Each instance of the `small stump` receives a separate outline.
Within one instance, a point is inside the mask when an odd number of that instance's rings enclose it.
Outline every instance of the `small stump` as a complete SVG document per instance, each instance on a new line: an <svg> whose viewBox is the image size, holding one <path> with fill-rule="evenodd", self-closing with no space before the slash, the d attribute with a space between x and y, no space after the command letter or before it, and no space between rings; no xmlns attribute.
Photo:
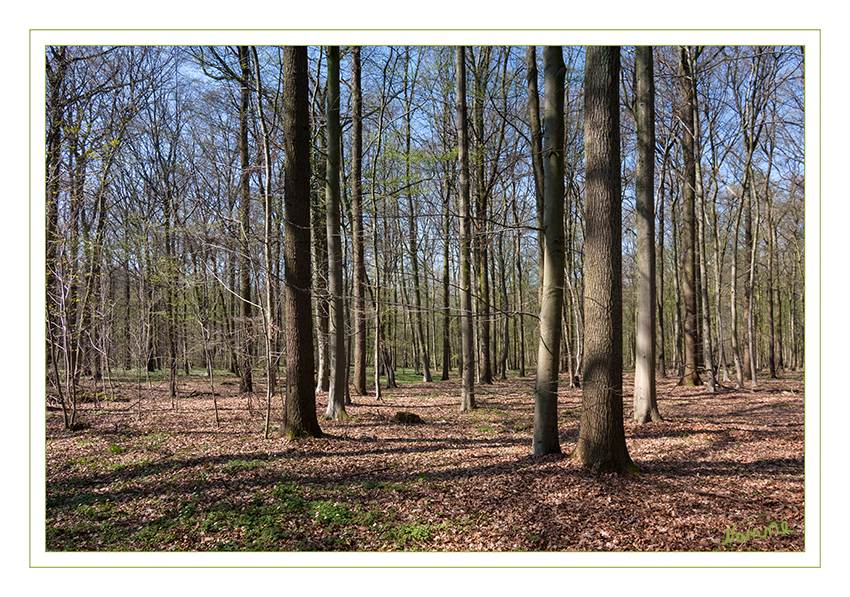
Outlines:
<svg viewBox="0 0 850 597"><path fill-rule="evenodd" d="M420 424L424 423L420 416L414 413L400 411L395 414L393 421L403 424L407 425Z"/></svg>

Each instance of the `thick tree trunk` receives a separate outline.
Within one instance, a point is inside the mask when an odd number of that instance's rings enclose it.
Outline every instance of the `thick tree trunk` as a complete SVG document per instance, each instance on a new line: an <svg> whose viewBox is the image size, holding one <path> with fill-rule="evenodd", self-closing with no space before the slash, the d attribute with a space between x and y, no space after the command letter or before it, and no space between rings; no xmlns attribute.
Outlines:
<svg viewBox="0 0 850 597"><path fill-rule="evenodd" d="M286 315L287 387L282 435L290 437L318 436L322 433L317 420L314 383L313 328L311 300L310 182L310 126L308 100L307 47L285 47L283 51L284 60L283 69L284 111L283 128L285 159L284 216L284 267Z"/></svg>
<svg viewBox="0 0 850 597"><path fill-rule="evenodd" d="M585 100L586 219L585 226L585 352L582 385L582 409L579 436L573 456L593 471L626 474L638 472L627 451L623 422L622 374L623 370L622 333L622 296L620 144L619 101L618 87L620 64L620 47L588 47L586 53Z"/></svg>

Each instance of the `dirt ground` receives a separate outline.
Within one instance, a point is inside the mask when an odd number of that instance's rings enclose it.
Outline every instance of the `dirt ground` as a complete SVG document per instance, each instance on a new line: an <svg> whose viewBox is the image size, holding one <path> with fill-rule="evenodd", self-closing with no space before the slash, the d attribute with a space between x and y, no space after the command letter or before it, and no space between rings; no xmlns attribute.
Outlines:
<svg viewBox="0 0 850 597"><path fill-rule="evenodd" d="M48 551L519 551L804 551L804 384L798 372L777 380L760 380L755 391L723 388L714 396L700 388L677 387L673 378L658 380L659 409L665 421L636 426L631 422L632 377L624 379L624 406L628 452L643 474L627 477L591 473L569 456L579 432L582 390L560 387L559 413L562 455L531 457L534 377L512 378L476 388L477 410L461 413L459 380L402 384L401 389L385 390L382 401L354 395L348 421L323 421L326 395L317 393L317 409L325 438L290 441L278 437L280 397L274 398L270 439L264 439L265 399L262 383L257 394L239 396L235 379L216 379L218 426L208 379L199 376L180 379L181 396L175 404L166 394L166 383L116 382L99 396L91 386L77 418L88 427L72 432L63 429L61 412L49 409L46 420L46 541ZM393 419L400 411L418 414L422 424L400 424Z"/></svg>

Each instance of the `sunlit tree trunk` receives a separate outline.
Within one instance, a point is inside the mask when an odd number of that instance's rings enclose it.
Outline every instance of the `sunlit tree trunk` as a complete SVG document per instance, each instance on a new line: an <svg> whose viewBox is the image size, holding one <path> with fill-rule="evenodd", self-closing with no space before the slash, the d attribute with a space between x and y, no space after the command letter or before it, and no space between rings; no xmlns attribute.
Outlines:
<svg viewBox="0 0 850 597"><path fill-rule="evenodd" d="M624 434L622 381L623 367L622 322L622 237L619 93L620 47L587 47L586 52L585 81L585 160L586 164L585 243L585 350L582 385L582 408L579 436L573 455L585 466L597 472L633 473L638 471L629 456Z"/></svg>
<svg viewBox="0 0 850 597"><path fill-rule="evenodd" d="M557 399L562 327L562 315L565 268L564 211L564 83L566 69L563 59L563 52L561 46L546 46L544 50L544 201L543 237L544 241L544 261L542 302L540 308L539 338L535 395L534 428L532 451L535 455L561 453L558 431Z"/></svg>
<svg viewBox="0 0 850 597"><path fill-rule="evenodd" d="M654 184L655 138L653 52L652 46L640 46L635 48L635 116L637 135L636 196L637 250L638 281L635 380L633 404L634 408L634 422L638 424L661 420L657 405L655 376L656 334L655 303L656 282Z"/></svg>
<svg viewBox="0 0 850 597"><path fill-rule="evenodd" d="M367 358L367 324L366 320L364 238L362 210L362 115L361 64L361 46L353 46L351 50L352 142L351 199L352 219L352 248L354 261L353 268L353 297L354 343L354 368L352 384L355 393L364 396L367 392L366 374Z"/></svg>

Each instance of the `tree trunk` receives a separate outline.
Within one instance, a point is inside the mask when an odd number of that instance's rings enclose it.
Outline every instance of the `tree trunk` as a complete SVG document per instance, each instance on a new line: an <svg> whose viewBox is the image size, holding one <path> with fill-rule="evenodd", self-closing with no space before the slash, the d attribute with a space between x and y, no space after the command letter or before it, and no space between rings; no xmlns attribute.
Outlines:
<svg viewBox="0 0 850 597"><path fill-rule="evenodd" d="M488 232L489 226L488 206L489 196L485 174L484 105L489 71L491 47L482 45L477 62L473 60L472 126L475 152L471 161L474 167L475 197L472 244L473 256L475 264L477 299L477 309L476 318L478 333L478 376L480 384L490 384L493 380L493 371L491 357L491 310L488 248L489 242Z"/></svg>
<svg viewBox="0 0 850 597"><path fill-rule="evenodd" d="M538 246L538 281L543 279L545 252L543 233L543 218L544 168L543 164L542 133L539 112L538 74L535 46L528 46L526 50L526 71L528 91L528 102L531 143L531 156L532 170L535 186ZM542 299L542 284L540 284L538 300Z"/></svg>
<svg viewBox="0 0 850 597"><path fill-rule="evenodd" d="M588 47L586 51L585 98L586 221L585 226L585 352L582 385L582 410L578 442L573 455L585 466L597 472L636 473L637 469L628 454L623 423L622 375L623 371L622 330L622 282L620 134L618 85L620 64L620 47Z"/></svg>
<svg viewBox="0 0 850 597"><path fill-rule="evenodd" d="M284 267L286 315L287 387L282 435L292 438L306 435L319 437L322 433L317 420L314 383L313 332L311 300L310 179L310 126L308 100L307 47L285 47L283 51L283 74L284 108L283 131L285 156L284 217Z"/></svg>
<svg viewBox="0 0 850 597"><path fill-rule="evenodd" d="M566 70L561 46L546 46L544 50L544 175L543 194L544 217L542 230L544 241L544 268L542 300L540 308L540 324L535 395L534 426L532 453L538 455L561 452L558 433L557 402L558 378L560 360L563 293L565 271L564 214L564 82Z"/></svg>
<svg viewBox="0 0 850 597"><path fill-rule="evenodd" d="M340 205L340 159L341 137L339 97L339 46L329 46L328 51L327 135L326 186L326 218L329 274L328 278L329 298L329 350L330 380L327 409L324 418L332 420L344 420L349 418L344 409L346 376L345 339L345 317L343 299L344 294L342 268L342 245L340 229L341 212Z"/></svg>
<svg viewBox="0 0 850 597"><path fill-rule="evenodd" d="M460 242L460 315L462 335L462 385L461 410L470 410L476 408L474 391L475 355L472 315L472 292L470 243L472 230L470 202L466 88L465 47L459 45L456 49L456 103L458 142L459 193Z"/></svg>
<svg viewBox="0 0 850 597"><path fill-rule="evenodd" d="M248 120L251 74L248 46L238 46L238 53L241 72L241 90L239 120L239 150L241 166L240 181L241 229L240 233L241 245L240 270L241 274L241 312L243 327L243 351L240 369L240 394L253 392L252 364L253 342L251 295L251 281L249 257L250 253L249 237L251 216L250 211L250 166L248 136Z"/></svg>
<svg viewBox="0 0 850 597"><path fill-rule="evenodd" d="M656 275L654 221L654 153L655 147L653 50L651 46L635 47L635 116L637 135L636 193L637 263L638 271L635 382L633 403L635 424L662 421L657 407L655 374L655 335L656 329L655 309Z"/></svg>
<svg viewBox="0 0 850 597"><path fill-rule="evenodd" d="M263 323L265 335L266 368L267 372L266 397L266 411L264 436L267 440L270 429L271 401L276 391L276 378L277 328L275 319L275 302L272 247L273 240L272 231L273 210L271 190L271 153L269 145L269 132L263 111L260 63L255 45L251 47L255 66L256 98L257 119L260 125L263 156L263 205L264 227L263 244L265 288L263 312Z"/></svg>
<svg viewBox="0 0 850 597"><path fill-rule="evenodd" d="M327 392L330 386L329 345L329 302L328 279L329 273L327 227L327 207L321 193L314 193L311 197L311 226L313 234L312 238L315 269L314 288L316 319L316 338L317 392ZM328 167L323 162L324 170ZM323 138L320 143L326 142Z"/></svg>
<svg viewBox="0 0 850 597"><path fill-rule="evenodd" d="M523 280L522 254L521 250L522 244L520 221L516 199L512 203L514 222L516 232L515 245L516 293L517 325L519 338L519 345L517 350L518 356L518 368L520 377L525 377L526 373L525 366L525 329L524 325Z"/></svg>
<svg viewBox="0 0 850 597"><path fill-rule="evenodd" d="M695 171L693 90L691 69L688 49L680 46L679 81L681 92L680 118L682 130L683 182L682 187L683 209L682 257L683 263L682 288L684 308L684 372L679 384L693 386L701 384L698 369L697 355L699 344L699 334L697 324L697 280L696 257Z"/></svg>
<svg viewBox="0 0 850 597"><path fill-rule="evenodd" d="M408 188L407 194L408 208L408 231L410 260L413 285L413 327L414 343L418 348L418 353L423 372L423 381L431 383L432 379L428 347L423 327L421 288L419 272L418 235L417 213L415 208L410 167L411 163L411 144L412 136L411 125L413 106L413 92L416 81L416 71L411 80L409 72L409 48L406 48L405 59L405 83L404 87L405 103L405 177Z"/></svg>
<svg viewBox="0 0 850 597"><path fill-rule="evenodd" d="M352 142L351 198L352 220L352 249L354 256L353 277L354 367L352 382L354 392L359 395L366 395L367 391L366 373L367 359L367 325L366 320L364 239L362 212L362 107L361 74L361 46L354 46L351 50Z"/></svg>
<svg viewBox="0 0 850 597"><path fill-rule="evenodd" d="M444 227L443 232L443 273L442 277L443 297L443 320L442 371L441 380L448 380L451 367L451 349L450 332L451 328L450 305L451 292L450 281L450 249L451 211L451 187L448 174L446 180L446 190L443 202Z"/></svg>
<svg viewBox="0 0 850 597"><path fill-rule="evenodd" d="M708 261L706 249L706 228L707 224L706 199L701 165L702 161L701 153L698 149L700 136L699 106L696 84L696 76L692 76L691 80L693 87L691 95L693 101L695 150L694 169L696 204L699 210L696 215L697 223L697 256L699 268L699 302L701 309L702 331L702 347L703 363L706 381L706 392L711 393L716 393L716 383L710 320L710 307L708 287ZM696 63L701 47L694 56L689 57L692 73L696 73Z"/></svg>

